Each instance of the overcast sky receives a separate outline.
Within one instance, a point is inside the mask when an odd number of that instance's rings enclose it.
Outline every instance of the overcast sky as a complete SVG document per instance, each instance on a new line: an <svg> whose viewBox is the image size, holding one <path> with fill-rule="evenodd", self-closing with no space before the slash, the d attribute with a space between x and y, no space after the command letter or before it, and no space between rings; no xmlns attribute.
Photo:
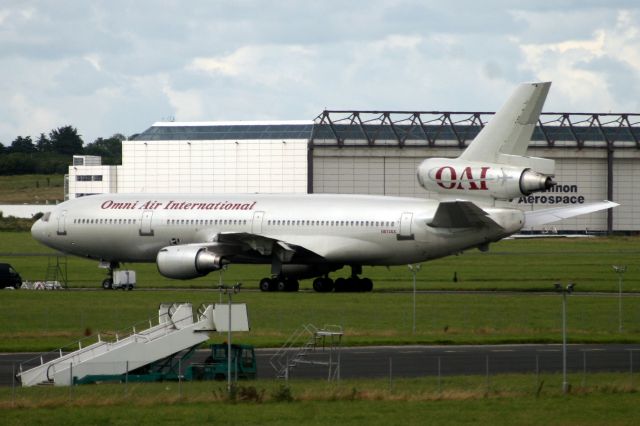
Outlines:
<svg viewBox="0 0 640 426"><path fill-rule="evenodd" d="M76 126L86 143L118 132L129 135L143 131L154 122L172 117L177 121L288 119L312 119L325 109L456 110L495 111L518 82L538 80L554 81L544 111L591 112L640 112L640 1L597 1L441 1L195 1L15 1L0 1L0 142L8 145L17 135L37 137L41 133L66 124Z"/></svg>

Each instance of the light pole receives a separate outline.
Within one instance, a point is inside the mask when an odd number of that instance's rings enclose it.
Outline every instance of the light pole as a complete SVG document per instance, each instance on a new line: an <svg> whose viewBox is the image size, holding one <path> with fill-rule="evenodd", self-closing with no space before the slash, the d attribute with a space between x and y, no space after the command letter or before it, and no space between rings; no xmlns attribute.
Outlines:
<svg viewBox="0 0 640 426"><path fill-rule="evenodd" d="M562 333L563 347L562 351L563 361L563 381L562 386L563 394L566 394L568 391L569 384L567 380L567 344L566 321L566 298L567 294L571 294L575 288L575 284L573 282L569 282L564 288L561 282L556 282L554 286L555 291L562 294Z"/></svg>
<svg viewBox="0 0 640 426"><path fill-rule="evenodd" d="M613 270L618 276L618 284L619 296L618 300L619 320L619 332L623 332L622 307L622 296L623 276L627 269L626 265L612 265Z"/></svg>
<svg viewBox="0 0 640 426"><path fill-rule="evenodd" d="M228 287L228 286L221 285L218 287L221 295L224 293L228 296L228 319L227 342L227 389L229 393L231 392L232 384L231 385L232 379L231 372L232 354L231 350L232 344L231 338L232 322L232 295L240 292L241 283L237 283L236 285Z"/></svg>
<svg viewBox="0 0 640 426"><path fill-rule="evenodd" d="M413 320L412 333L415 334L416 330L416 277L417 273L421 268L421 264L409 264L408 267L411 271L413 276Z"/></svg>

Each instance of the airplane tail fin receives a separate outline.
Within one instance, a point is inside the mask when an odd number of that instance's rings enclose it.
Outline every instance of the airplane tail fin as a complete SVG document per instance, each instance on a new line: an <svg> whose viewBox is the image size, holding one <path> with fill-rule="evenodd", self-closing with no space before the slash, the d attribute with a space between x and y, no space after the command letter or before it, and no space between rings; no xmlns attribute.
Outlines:
<svg viewBox="0 0 640 426"><path fill-rule="evenodd" d="M541 173L553 175L555 166L554 160L524 156L550 87L551 82L538 82L520 84L507 101L458 158L462 160L472 162L484 162L531 168Z"/></svg>

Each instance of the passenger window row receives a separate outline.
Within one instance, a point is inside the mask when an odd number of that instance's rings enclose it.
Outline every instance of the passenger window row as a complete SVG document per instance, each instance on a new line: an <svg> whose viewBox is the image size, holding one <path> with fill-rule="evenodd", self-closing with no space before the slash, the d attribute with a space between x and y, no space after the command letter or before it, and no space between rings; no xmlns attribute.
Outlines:
<svg viewBox="0 0 640 426"><path fill-rule="evenodd" d="M184 219L167 219L166 224L169 225L197 225L201 226L222 225L247 225L247 219Z"/></svg>
<svg viewBox="0 0 640 426"><path fill-rule="evenodd" d="M136 224L138 221L135 219L97 219L79 218L75 218L73 221L74 224L99 224L97 225L103 224L107 225L116 224L120 225L123 224Z"/></svg>
<svg viewBox="0 0 640 426"><path fill-rule="evenodd" d="M395 227L395 221L375 221L353 220L311 220L289 219L271 219L266 221L268 226L320 226L343 227ZM245 219L167 219L166 225L184 225L200 226L233 225L247 225L248 221ZM135 219L99 219L77 218L73 220L73 224L104 224L108 225L115 224L119 225L128 224L135 224L139 221Z"/></svg>
<svg viewBox="0 0 640 426"><path fill-rule="evenodd" d="M267 226L321 226L344 227L395 227L395 221L373 221L351 220L304 220L290 219L286 220L282 219L273 219L267 221Z"/></svg>

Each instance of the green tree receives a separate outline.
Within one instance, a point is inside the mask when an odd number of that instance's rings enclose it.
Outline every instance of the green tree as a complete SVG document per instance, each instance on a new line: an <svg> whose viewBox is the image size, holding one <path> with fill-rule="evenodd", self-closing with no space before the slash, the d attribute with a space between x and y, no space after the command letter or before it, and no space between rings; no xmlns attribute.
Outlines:
<svg viewBox="0 0 640 426"><path fill-rule="evenodd" d="M36 142L36 147L39 153L40 152L51 152L52 150L51 142L44 133L41 133Z"/></svg>
<svg viewBox="0 0 640 426"><path fill-rule="evenodd" d="M103 164L119 164L121 159L122 141L127 139L121 134L117 133L106 139L101 137L84 147L84 153L88 155L97 155L103 157Z"/></svg>
<svg viewBox="0 0 640 426"><path fill-rule="evenodd" d="M18 136L12 143L8 150L11 153L25 153L27 154L36 152L36 148L30 136L24 137Z"/></svg>
<svg viewBox="0 0 640 426"><path fill-rule="evenodd" d="M36 161L31 154L16 152L0 156L0 175L16 175L33 173L35 169Z"/></svg>
<svg viewBox="0 0 640 426"><path fill-rule="evenodd" d="M51 147L54 152L61 154L71 155L83 153L83 142L81 137L78 133L76 128L69 125L52 130L49 134L49 138L51 143Z"/></svg>

